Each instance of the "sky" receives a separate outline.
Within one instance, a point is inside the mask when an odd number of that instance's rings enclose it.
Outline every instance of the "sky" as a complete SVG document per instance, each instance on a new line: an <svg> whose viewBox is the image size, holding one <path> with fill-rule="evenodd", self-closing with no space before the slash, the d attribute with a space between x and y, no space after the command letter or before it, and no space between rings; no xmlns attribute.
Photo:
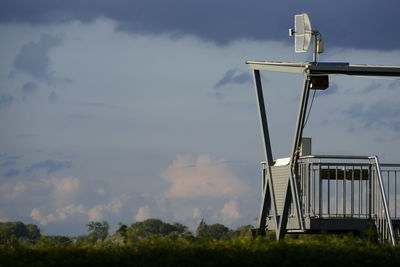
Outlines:
<svg viewBox="0 0 400 267"><path fill-rule="evenodd" d="M311 61L311 53L294 53L294 43L287 31L293 26L294 14L308 13L314 28L319 30L325 39L325 52L319 60L381 65L400 65L400 51L397 19L400 2L393 0L378 1L272 1L250 0L246 1L140 0L73 0L67 1L45 0L0 0L0 221L20 221L37 224L45 234L84 235L87 222L107 220L115 231L118 222L129 224L149 218L159 218L168 222L180 222L194 230L203 218L208 223L222 223L232 228L246 224L254 225L261 204L260 162L264 160L255 94L250 71L245 64L245 60ZM331 76L329 90L317 92L304 135L312 137L313 154L379 155L383 162L399 162L400 132L400 81L396 79L383 79ZM302 80L302 75L264 72L262 76L274 158L289 156Z"/></svg>

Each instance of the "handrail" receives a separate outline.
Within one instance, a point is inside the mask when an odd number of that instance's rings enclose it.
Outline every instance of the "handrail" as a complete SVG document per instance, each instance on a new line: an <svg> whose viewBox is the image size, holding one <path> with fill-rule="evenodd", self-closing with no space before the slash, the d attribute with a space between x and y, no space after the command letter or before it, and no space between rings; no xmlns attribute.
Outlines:
<svg viewBox="0 0 400 267"><path fill-rule="evenodd" d="M380 164L378 156L342 155L310 155L299 157L297 161L300 180L298 185L301 192L301 200L303 212L309 216L333 216L354 217L373 219L375 222L377 233L380 241L396 245L396 238L397 228L394 229L391 215L395 215L398 210L399 204L396 197L392 207L391 188L390 181L397 181L396 176L400 179L398 168L400 164ZM336 188L331 187L336 195L336 203L331 204L330 199L330 180ZM351 202L347 209L345 205L341 208L337 202L344 203L351 198ZM334 179L324 177L329 174L329 170L336 172ZM262 162L264 170L267 166L267 162ZM396 185L393 193L397 196L396 189ZM350 191L346 191L346 185L347 187ZM324 182L327 188L323 187ZM394 176L389 175L394 172ZM353 198L357 198L355 203ZM329 202L324 202L327 198ZM319 208L319 212L315 210Z"/></svg>
<svg viewBox="0 0 400 267"><path fill-rule="evenodd" d="M372 166L374 170L374 174L370 178L373 183L375 188L374 193L375 197L366 201L372 201L374 202L366 205L373 205L375 208L369 211L369 216L374 216L379 238L382 241L389 241L394 247L396 244L396 240L394 231L387 197L383 182L382 169L380 168L400 167L400 164L380 164L378 156L369 156L329 155L309 155L307 156L303 156L298 159L304 163L321 165L334 166L342 165L346 171L346 166L353 165L359 166L359 168L364 168L367 166ZM341 160L348 160L352 161L357 160L364 160L369 162L362 163L354 162L350 163L336 162ZM321 159L327 159L326 162L322 162ZM328 215L329 213L329 202L328 204ZM318 206L322 205L319 202ZM319 215L322 214L320 210ZM330 158L333 161L329 161ZM319 198L321 198L320 194Z"/></svg>
<svg viewBox="0 0 400 267"><path fill-rule="evenodd" d="M400 164L390 163L383 163L385 164L380 164L380 166L385 167L400 167Z"/></svg>
<svg viewBox="0 0 400 267"><path fill-rule="evenodd" d="M384 210L389 229L390 237L392 245L394 246L396 245L396 241L394 235L393 227L392 223L389 209L387 204L387 200L385 194L382 177L381 172L381 170L378 157L376 156L371 156L370 159L372 159L375 161L379 184L381 194L383 201Z"/></svg>
<svg viewBox="0 0 400 267"><path fill-rule="evenodd" d="M349 155L309 155L305 156L302 156L298 158L301 159L306 159L317 158L334 159L363 159L367 160L371 158L371 156L350 155Z"/></svg>

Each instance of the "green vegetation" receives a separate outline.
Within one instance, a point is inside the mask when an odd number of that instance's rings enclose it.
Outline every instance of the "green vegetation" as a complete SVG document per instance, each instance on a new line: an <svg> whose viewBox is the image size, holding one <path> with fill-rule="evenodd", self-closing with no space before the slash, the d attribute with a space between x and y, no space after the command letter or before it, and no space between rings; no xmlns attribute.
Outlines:
<svg viewBox="0 0 400 267"><path fill-rule="evenodd" d="M87 224L87 228L89 233L88 237L88 241L92 242L103 241L108 237L109 226L108 222L104 221L100 222L96 222L92 221Z"/></svg>
<svg viewBox="0 0 400 267"><path fill-rule="evenodd" d="M23 244L25 245L32 244L38 241L40 237L40 229L36 225L30 224L25 224L21 222L6 222L4 223L0 223L0 245L14 246L18 244Z"/></svg>
<svg viewBox="0 0 400 267"><path fill-rule="evenodd" d="M194 236L188 231L186 226L176 223L170 224L157 219L150 219L145 221L135 223L130 226L120 223L116 233L107 237L109 228L107 222L91 222L87 225L88 235L77 237L49 236L42 236L33 238L28 234L20 235L24 231L18 232L20 240L27 238L32 241L19 243L1 242L0 247L0 266L177 266L225 266L229 265L248 266L266 265L273 266L400 266L400 247L394 247L380 244L349 235L339 236L326 235L304 236L293 236L277 243L272 236L260 237L252 240L248 225L239 227L235 230L231 230L220 224L208 225L204 220L200 223ZM24 228L18 223L0 223L0 230L7 229L8 233Z"/></svg>

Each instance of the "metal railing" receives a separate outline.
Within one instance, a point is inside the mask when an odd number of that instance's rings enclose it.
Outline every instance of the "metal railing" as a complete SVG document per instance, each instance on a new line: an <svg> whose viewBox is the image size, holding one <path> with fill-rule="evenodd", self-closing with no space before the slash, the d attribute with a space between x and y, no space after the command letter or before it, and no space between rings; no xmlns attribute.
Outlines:
<svg viewBox="0 0 400 267"><path fill-rule="evenodd" d="M394 219L400 220L400 179L400 164L380 164L377 157L355 156L325 156L308 156L300 158L297 171L298 175L298 185L300 193L301 207L305 217L316 218L353 218L370 219L374 221L376 226L378 237L380 241L395 244L395 240L392 221Z"/></svg>

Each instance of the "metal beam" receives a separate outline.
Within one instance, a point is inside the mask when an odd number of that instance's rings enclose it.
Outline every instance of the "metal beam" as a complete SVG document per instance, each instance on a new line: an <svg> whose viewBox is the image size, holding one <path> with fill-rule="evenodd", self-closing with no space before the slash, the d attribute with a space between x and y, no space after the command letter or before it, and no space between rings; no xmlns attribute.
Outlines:
<svg viewBox="0 0 400 267"><path fill-rule="evenodd" d="M372 76L393 77L400 77L400 67L382 66L360 65L339 66L309 65L307 68L311 74L336 74L340 75L361 76L369 76L374 77Z"/></svg>
<svg viewBox="0 0 400 267"><path fill-rule="evenodd" d="M273 164L272 152L269 133L266 113L265 108L264 98L262 88L260 72L259 70L253 70L253 77L254 83L257 99L259 114L263 144L264 144L265 168L263 171L263 177L262 200L259 218L259 228L264 230L266 225L266 218L269 207L269 203L274 212L276 225L277 225L276 216L275 196L274 194L273 185L270 168Z"/></svg>
<svg viewBox="0 0 400 267"><path fill-rule="evenodd" d="M259 115L261 127L262 138L264 146L264 150L265 160L268 166L272 166L273 165L273 161L272 152L269 133L265 107L263 94L261 82L260 71L258 70L254 70L253 73L254 84L256 93L259 113Z"/></svg>
<svg viewBox="0 0 400 267"><path fill-rule="evenodd" d="M290 65L270 64L263 64L259 62L247 61L246 63L250 69L254 70L273 71L281 72L298 73L303 73L305 68L304 69L304 65Z"/></svg>
<svg viewBox="0 0 400 267"><path fill-rule="evenodd" d="M400 77L400 66L389 66L367 65L360 65L337 62L321 62L317 63L309 62L292 63L288 62L255 61L254 61L245 61L251 70L261 70L282 72L293 73L307 73L307 71L310 75L327 74L347 75L360 76L371 76L394 77Z"/></svg>
<svg viewBox="0 0 400 267"><path fill-rule="evenodd" d="M295 131L291 156L290 161L291 170L290 175L288 182L284 207L278 229L278 233L277 237L279 238L283 237L287 224L289 213L289 207L292 201L294 204L295 214L298 220L298 223L300 230L304 230L304 220L302 211L300 203L300 199L298 191L297 179L296 174L298 165L297 160L299 157L299 149L303 131L305 118L307 107L310 88L310 78L307 73L304 78L302 94L300 102L298 114L297 123Z"/></svg>
<svg viewBox="0 0 400 267"><path fill-rule="evenodd" d="M300 203L300 198L298 190L297 181L297 174L298 162L300 146L301 141L304 127L304 123L307 109L310 89L310 79L309 75L305 74L304 78L302 95L301 98L301 102L299 108L296 130L293 143L291 158L290 162L291 168L291 187L293 199L296 215L298 219L299 226L301 230L304 230L304 220L302 211Z"/></svg>

